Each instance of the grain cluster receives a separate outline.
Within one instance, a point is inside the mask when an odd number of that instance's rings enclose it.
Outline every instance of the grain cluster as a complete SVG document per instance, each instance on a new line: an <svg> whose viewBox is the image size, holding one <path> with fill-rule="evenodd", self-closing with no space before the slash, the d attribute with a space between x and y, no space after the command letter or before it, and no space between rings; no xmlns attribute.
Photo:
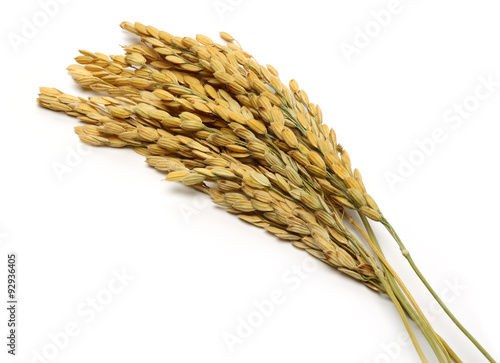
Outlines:
<svg viewBox="0 0 500 363"><path fill-rule="evenodd" d="M383 224L392 231L374 199L368 193L359 171L351 166L349 154L338 142L335 132L324 123L321 108L312 102L295 79L284 84L273 66L260 64L228 33L219 33L226 44L218 44L207 36L179 37L139 23L123 22L120 27L140 37L140 44L123 46L124 55L109 55L83 50L75 59L77 63L67 68L73 79L83 88L98 92L99 96L76 97L53 88L41 87L37 101L43 107L79 118L85 125L74 127L82 143L119 148L131 148L144 157L149 165L166 174L166 180L180 182L210 196L214 203L248 223L266 230L374 290L390 297L396 306L422 361L426 360L408 322L408 316L415 321L441 362L461 361L432 328L413 298L385 258L366 218ZM365 229L352 217L356 213L360 216Z"/></svg>

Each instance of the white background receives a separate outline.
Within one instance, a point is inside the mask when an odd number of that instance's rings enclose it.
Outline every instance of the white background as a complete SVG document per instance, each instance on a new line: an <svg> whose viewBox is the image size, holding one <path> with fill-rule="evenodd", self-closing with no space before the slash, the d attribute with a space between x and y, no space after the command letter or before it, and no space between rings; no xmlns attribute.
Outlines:
<svg viewBox="0 0 500 363"><path fill-rule="evenodd" d="M81 145L72 129L78 120L37 107L35 100L39 86L52 86L71 94L87 95L72 82L65 69L81 49L121 55L121 46L135 40L119 27L121 20L138 21L184 37L201 33L218 40L218 31L228 31L261 63L274 65L285 83L295 77L312 101L321 105L327 124L335 128L338 138L362 173L369 190L398 231L434 288L449 297L451 309L494 357L499 358L498 265L499 172L500 90L498 86L457 129L445 121L443 113L473 95L481 77L500 81L500 28L498 3L492 0L458 1L403 0L378 35L373 13L390 9L389 1L295 1L227 0L139 2L71 1L51 8L45 25L40 1L6 2L0 15L2 51L0 157L0 273L2 301L6 300L6 254L16 251L19 262L19 352L14 359L5 353L6 313L0 313L1 361L33 362L34 352L50 351L51 337L73 321L80 330L49 362L169 361L176 362L337 362L358 363L419 362L412 345L401 346L397 338L405 330L391 302L323 264L291 283L292 268L311 260L307 254L235 218L183 186L162 181L163 175L145 165L143 157L129 150L94 148L80 158L71 153ZM486 361L449 321L443 312L432 312L432 300L409 269L388 235L376 226L389 258L431 317L435 328L467 363ZM282 291L285 301L231 353L223 339L223 333L235 334L239 321L255 311L254 302L269 298L274 289ZM117 270L135 277L89 324L77 311L78 306L102 292ZM387 172L398 173L398 166L417 151L416 141L428 138L440 127L447 138L392 189L386 179ZM340 47L344 43L353 45L359 27L364 33L367 25L373 34L349 61ZM71 171L59 178L53 168L69 161ZM36 34L23 34L23 23L38 21ZM14 47L12 37L23 37L26 41ZM449 286L458 283L461 287L453 293Z"/></svg>

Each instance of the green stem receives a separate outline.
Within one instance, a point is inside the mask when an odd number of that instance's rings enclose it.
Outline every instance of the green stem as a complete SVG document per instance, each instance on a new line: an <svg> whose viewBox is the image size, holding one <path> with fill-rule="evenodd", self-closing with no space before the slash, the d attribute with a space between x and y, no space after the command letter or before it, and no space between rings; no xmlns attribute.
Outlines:
<svg viewBox="0 0 500 363"><path fill-rule="evenodd" d="M390 298L393 302L397 309L417 352L423 363L428 363L428 362L415 336L408 319L400 303L387 279L382 272L379 265L373 257L369 254L361 243L359 243L354 235L350 234L349 236L345 235L349 240L356 248L362 256L363 256L373 269L379 281L384 288L385 292Z"/></svg>
<svg viewBox="0 0 500 363"><path fill-rule="evenodd" d="M390 298L394 304L397 309L411 339L419 356L423 363L428 363L428 362L424 354L412 329L404 310L401 305L399 300L396 296L393 290L391 285L380 269L380 268L376 261L372 258L369 255L362 245L356 240L354 236L351 236L349 239L358 250L361 254L372 267L379 281L384 288L385 292Z"/></svg>
<svg viewBox="0 0 500 363"><path fill-rule="evenodd" d="M449 317L455 324L469 339L477 348L487 358L490 363L497 363L491 356L480 344L465 328L451 312L431 286L415 264L409 252L397 234L394 229L386 219L382 217L381 222L386 228L393 237L398 244L404 257L406 258L416 274L420 279L427 289L432 295Z"/></svg>
<svg viewBox="0 0 500 363"><path fill-rule="evenodd" d="M450 358L446 349L442 344L436 333L429 327L421 316L417 314L400 289L390 271L383 264L385 272L391 287L397 296L402 305L404 306L406 311L418 326L429 343L440 363L441 362L451 362ZM370 239L379 252L382 254L382 251L374 232L365 216L361 212L359 215L368 234Z"/></svg>
<svg viewBox="0 0 500 363"><path fill-rule="evenodd" d="M414 333L402 307L394 293L390 285L385 278L379 269L377 268L375 272L377 276L387 291L389 296L395 305L406 328L418 354L423 363L429 363L423 352Z"/></svg>
<svg viewBox="0 0 500 363"><path fill-rule="evenodd" d="M411 305L411 308L414 308L416 313L420 316L427 327L430 333L434 335L438 339L438 343L442 346L443 351L446 351L454 362L459 363L463 363L460 359L444 340L435 332L409 291L396 273L392 268L385 258L377 242L377 247L370 238L354 219L349 214L345 214L350 222L363 237L385 268L395 280L397 284L403 292L404 296L408 299ZM412 309L408 310L408 312L411 316Z"/></svg>

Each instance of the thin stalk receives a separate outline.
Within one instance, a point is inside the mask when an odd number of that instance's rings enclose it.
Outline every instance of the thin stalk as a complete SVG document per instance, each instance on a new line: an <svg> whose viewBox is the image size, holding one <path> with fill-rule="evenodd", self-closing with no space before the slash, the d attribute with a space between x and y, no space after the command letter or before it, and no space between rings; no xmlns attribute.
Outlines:
<svg viewBox="0 0 500 363"><path fill-rule="evenodd" d="M446 348L442 343L441 339L425 322L421 315L419 315L411 304L407 300L404 294L400 291L398 286L395 281L394 278L390 277L389 282L394 291L397 291L396 295L397 295L399 300L410 317L418 326L421 330L424 336L431 346L436 355L439 359L445 359L447 363L452 363L449 353Z"/></svg>
<svg viewBox="0 0 500 363"><path fill-rule="evenodd" d="M410 302L417 312L429 329L429 332L439 339L440 344L453 360L458 363L463 363L460 359L444 340L435 332L423 313L413 297L400 278L385 258L383 253L381 250L377 240L374 243L361 227L347 212L346 215L351 223L360 233L370 246L376 255L388 271L385 273L392 275ZM417 323L412 314L413 309L406 309L411 318ZM427 339L425 331L423 332Z"/></svg>
<svg viewBox="0 0 500 363"><path fill-rule="evenodd" d="M452 359L458 363L462 363L462 362L458 356L456 354L446 342L445 340L438 335L437 335L449 353Z"/></svg>
<svg viewBox="0 0 500 363"><path fill-rule="evenodd" d="M465 328L451 312L431 286L415 264L409 252L397 234L394 229L386 219L382 217L381 222L386 228L393 237L398 244L404 257L406 258L416 274L420 279L427 289L432 295L449 317L455 324L469 339L477 348L487 358L490 363L497 363L491 356L480 344Z"/></svg>
<svg viewBox="0 0 500 363"><path fill-rule="evenodd" d="M371 266L380 282L383 286L385 290L384 292L390 297L396 307L412 341L419 356L424 363L428 362L415 336L407 318L402 307L391 286L386 278L380 269L379 265L376 261L360 242L357 240L355 236L350 234L346 236Z"/></svg>
<svg viewBox="0 0 500 363"><path fill-rule="evenodd" d="M397 309L408 333L419 356L423 363L429 363L423 352L413 331L410 324L408 319L402 307L391 288L390 284L387 281L379 269L378 268L374 270L376 274L379 279L388 293L389 296L393 302Z"/></svg>
<svg viewBox="0 0 500 363"><path fill-rule="evenodd" d="M358 250L361 254L368 262L372 267L377 277L385 289L387 294L390 298L396 307L411 339L419 356L423 363L428 363L428 362L415 336L408 319L402 307L391 286L386 278L380 269L378 264L364 248L364 246L360 243L357 240L352 234L349 239Z"/></svg>
<svg viewBox="0 0 500 363"><path fill-rule="evenodd" d="M451 360L448 353L435 332L430 327L422 313L417 314L411 305L410 305L397 284L394 279L391 272L385 265L389 263L384 259L385 264L383 265L391 287L397 294L401 302L405 307L407 312L419 327L429 343L440 363L441 362L451 362ZM379 251L381 256L383 257L380 246L374 232L365 216L361 213L359 213L360 216L369 236L366 242L372 241L371 248ZM414 302L415 306L416 302Z"/></svg>

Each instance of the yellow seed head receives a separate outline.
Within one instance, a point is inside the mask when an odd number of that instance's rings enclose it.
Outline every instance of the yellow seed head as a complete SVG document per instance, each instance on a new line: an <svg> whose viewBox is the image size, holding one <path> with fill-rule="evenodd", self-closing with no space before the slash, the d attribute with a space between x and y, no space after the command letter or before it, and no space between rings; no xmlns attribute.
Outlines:
<svg viewBox="0 0 500 363"><path fill-rule="evenodd" d="M381 217L380 213L373 209L367 206L364 206L362 207L358 210L369 218L375 221L380 221Z"/></svg>
<svg viewBox="0 0 500 363"><path fill-rule="evenodd" d="M298 141L295 135L291 129L287 127L284 127L282 132L283 142L284 140L286 144L291 147L294 148L298 145Z"/></svg>
<svg viewBox="0 0 500 363"><path fill-rule="evenodd" d="M294 79L292 79L289 83L289 87L293 94L294 93L295 93L299 91L299 87L298 82Z"/></svg>
<svg viewBox="0 0 500 363"><path fill-rule="evenodd" d="M189 171L184 169L185 170L176 170L171 172L167 175L166 180L171 181L179 181L190 174Z"/></svg>
<svg viewBox="0 0 500 363"><path fill-rule="evenodd" d="M233 42L235 39L229 34L225 32L221 32L219 33L222 39L228 42Z"/></svg>

